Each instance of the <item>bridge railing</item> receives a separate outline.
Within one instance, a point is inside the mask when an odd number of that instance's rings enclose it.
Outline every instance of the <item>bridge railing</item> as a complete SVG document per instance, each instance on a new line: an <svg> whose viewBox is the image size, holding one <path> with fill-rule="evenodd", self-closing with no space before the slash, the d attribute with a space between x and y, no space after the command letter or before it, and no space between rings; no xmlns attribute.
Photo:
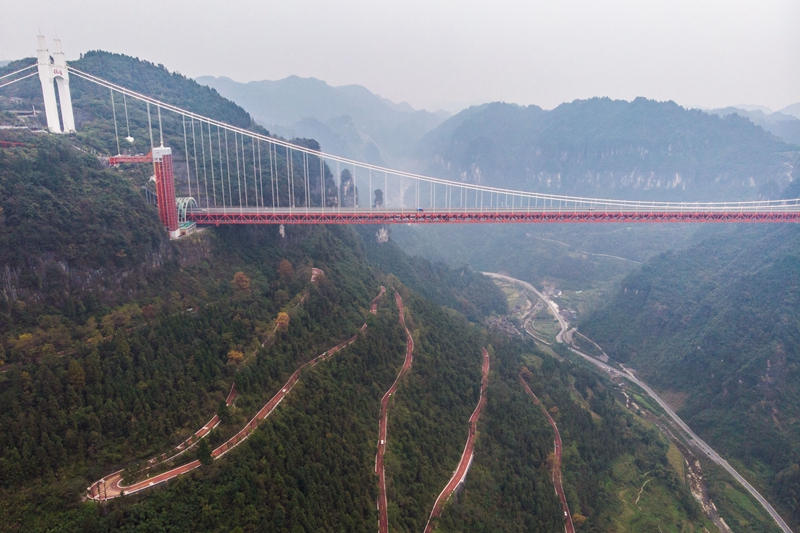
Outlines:
<svg viewBox="0 0 800 533"><path fill-rule="evenodd" d="M163 140L162 111L178 118L170 123L167 138L172 139L176 160L183 159L184 179L176 175L176 187L182 188L176 196L194 197L198 205L187 207L187 213L228 214L281 213L395 213L422 212L453 213L555 213L566 212L586 214L619 212L630 213L793 213L800 209L800 199L738 202L648 202L539 193L447 180L360 162L320 151L316 145L303 141L292 142L225 123L158 100L87 73L68 67L74 76L110 90L113 108L115 92L147 106L147 123L152 144L153 132L151 107L157 112L159 137Z"/></svg>

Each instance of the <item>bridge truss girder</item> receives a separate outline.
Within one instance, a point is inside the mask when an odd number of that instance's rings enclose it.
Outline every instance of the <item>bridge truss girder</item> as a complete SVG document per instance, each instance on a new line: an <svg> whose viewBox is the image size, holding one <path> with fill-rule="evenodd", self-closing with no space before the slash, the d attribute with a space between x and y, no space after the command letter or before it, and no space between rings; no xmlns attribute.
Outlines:
<svg viewBox="0 0 800 533"><path fill-rule="evenodd" d="M734 212L532 212L351 212L344 213L268 212L215 212L196 211L187 213L187 219L201 225L262 224L394 224L455 223L573 223L670 222L732 223L751 222L800 222L800 212L776 212L772 213Z"/></svg>

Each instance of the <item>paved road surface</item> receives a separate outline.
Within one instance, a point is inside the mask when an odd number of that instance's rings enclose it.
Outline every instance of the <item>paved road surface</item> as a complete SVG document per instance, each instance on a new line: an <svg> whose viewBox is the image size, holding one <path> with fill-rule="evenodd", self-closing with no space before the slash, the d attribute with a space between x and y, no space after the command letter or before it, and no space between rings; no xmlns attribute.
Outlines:
<svg viewBox="0 0 800 533"><path fill-rule="evenodd" d="M623 372L600 361L570 346L570 350L588 361L613 375L621 377L639 386L654 400L661 406L668 415L690 438L690 443L703 452L711 460L721 466L738 481L764 508L772 517L784 533L792 533L792 531L782 518L766 499L722 457L713 450L709 445L693 432L689 426L648 386L640 380L631 372Z"/></svg>
<svg viewBox="0 0 800 533"><path fill-rule="evenodd" d="M497 273L483 272L481 273L489 277L501 279L524 286L536 294L549 308L558 321L559 322L560 330L556 337L556 341L560 343L563 342L563 336L569 328L567 321L561 316L559 311L558 306L532 285L524 281Z"/></svg>
<svg viewBox="0 0 800 533"><path fill-rule="evenodd" d="M296 384L302 371L306 368L314 366L357 340L358 333L299 367L281 388L236 435L212 451L211 455L212 459L218 459L245 440L257 428L259 423L269 416ZM191 471L201 466L200 460L195 460L137 483L127 486L122 485L122 470L100 479L87 489L87 496L98 501L108 500L126 494L132 494L145 490ZM371 312L376 313L377 303L386 290L382 286L380 294L372 301ZM197 433L204 432L203 437L212 429L205 426ZM228 398L232 400L235 396L232 391ZM360 331L367 329L365 323Z"/></svg>
<svg viewBox="0 0 800 533"><path fill-rule="evenodd" d="M439 517L444 505L455 490L464 482L472 462L474 450L474 446L477 434L477 423L486 402L486 390L488 386L488 375L490 362L488 353L484 347L482 353L483 359L481 389L479 402L469 420L470 425L468 439L460 461L450 480L438 497L435 503L425 529L425 533L430 533L435 527L432 522L434 518Z"/></svg>
<svg viewBox="0 0 800 533"><path fill-rule="evenodd" d="M403 302L400 294L395 293L396 301L399 311L399 320L407 335L407 348L404 363L393 384L382 398L380 412L378 449L376 457L376 473L379 477L379 493L377 505L379 513L379 533L388 533L388 524L387 501L385 481L384 456L386 450L388 417L388 405L390 397L394 393L401 378L412 366L413 360L414 341L404 321L403 308Z"/></svg>
<svg viewBox="0 0 800 533"><path fill-rule="evenodd" d="M648 386L634 375L631 371L623 372L592 357L571 346L567 345L571 351L593 364L612 374L625 379L639 386L664 409L670 418L689 435L692 444L704 453L710 459L722 467L738 481L764 508L772 517L784 533L792 533L792 531L782 518L762 495L723 458L718 454L706 443L694 433L688 425ZM552 302L527 282L499 274L483 272L490 277L504 279L511 282L518 283L532 290L549 306L554 309ZM567 323L557 314L562 331L557 336L557 342L563 342L562 338L568 327Z"/></svg>
<svg viewBox="0 0 800 533"><path fill-rule="evenodd" d="M542 410L555 432L555 462L553 466L553 480L556 492L560 500L564 516L566 533L575 533L574 527L569 509L563 489L561 470L562 452L562 442L558 428L551 416L545 407L538 399L520 374L520 380L526 391L533 399L534 403L540 406Z"/></svg>
<svg viewBox="0 0 800 533"><path fill-rule="evenodd" d="M121 495L123 491L130 492L130 487L122 486L122 469L109 475L96 482L87 489L88 498L98 500L104 500L113 498ZM167 460L173 460L192 448L203 438L219 425L220 421L219 417L216 413L202 428L173 449L176 453L170 455L166 453L149 460L147 465L150 469ZM226 399L226 406L232 406L238 396L234 383ZM152 485L165 481L162 474L147 480L148 484L142 488L147 488ZM197 463L194 467L187 470L182 470L178 475L189 471L200 465L198 461L181 466L181 468Z"/></svg>

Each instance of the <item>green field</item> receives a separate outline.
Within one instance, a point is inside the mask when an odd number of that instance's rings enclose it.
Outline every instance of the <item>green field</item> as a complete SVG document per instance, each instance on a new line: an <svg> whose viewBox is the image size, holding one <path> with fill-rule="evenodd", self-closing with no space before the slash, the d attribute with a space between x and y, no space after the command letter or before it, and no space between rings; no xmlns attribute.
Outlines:
<svg viewBox="0 0 800 533"><path fill-rule="evenodd" d="M548 342L552 343L555 342L557 334L560 332L560 326L558 322L547 309L541 309L536 313L530 326L536 336L541 338Z"/></svg>
<svg viewBox="0 0 800 533"><path fill-rule="evenodd" d="M682 463L679 471L674 468L672 457L662 471L654 472L650 471L644 472L639 469L633 456L626 454L615 461L612 471L612 476L608 488L616 491L618 498L618 512L615 517L615 531L635 533L651 532L676 533L703 531L703 527L710 531L716 531L715 526L709 521L701 517L701 511L694 500L684 502L678 501L667 485L683 478Z"/></svg>

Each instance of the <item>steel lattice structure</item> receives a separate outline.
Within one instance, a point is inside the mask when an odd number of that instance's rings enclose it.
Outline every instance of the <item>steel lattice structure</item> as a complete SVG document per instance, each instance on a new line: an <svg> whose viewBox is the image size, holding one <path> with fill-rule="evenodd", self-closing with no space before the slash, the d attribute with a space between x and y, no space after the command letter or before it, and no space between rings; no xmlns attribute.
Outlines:
<svg viewBox="0 0 800 533"><path fill-rule="evenodd" d="M674 211L656 212L610 211L600 212L588 211L485 212L477 211L449 212L428 212L422 211L386 212L353 211L349 212L313 211L245 211L237 212L199 209L187 213L187 219L202 225L259 224L414 224L437 223L523 223L630 222L673 223L696 222L709 223L800 222L800 212L734 212Z"/></svg>
<svg viewBox="0 0 800 533"><path fill-rule="evenodd" d="M66 65L71 75L110 90L115 132L118 137L114 94L122 94L129 140L127 98L146 104L148 127L153 153L145 155L118 155L107 158L109 164L155 162L153 154L164 152L165 166L154 165L157 182L160 215L165 226L175 235L177 221L208 225L237 224L380 224L449 223L690 222L797 222L800 218L800 199L728 202L651 202L583 197L522 191L443 179L364 163L330 154L276 137L227 124L152 98ZM171 148L163 145L161 110L177 115L182 121L183 147L177 146L179 162L187 172L177 181L173 173ZM175 205L175 185L185 188L194 201ZM154 144L150 108L156 111L161 145ZM19 76L35 64L7 76ZM23 80L23 75L8 84Z"/></svg>

